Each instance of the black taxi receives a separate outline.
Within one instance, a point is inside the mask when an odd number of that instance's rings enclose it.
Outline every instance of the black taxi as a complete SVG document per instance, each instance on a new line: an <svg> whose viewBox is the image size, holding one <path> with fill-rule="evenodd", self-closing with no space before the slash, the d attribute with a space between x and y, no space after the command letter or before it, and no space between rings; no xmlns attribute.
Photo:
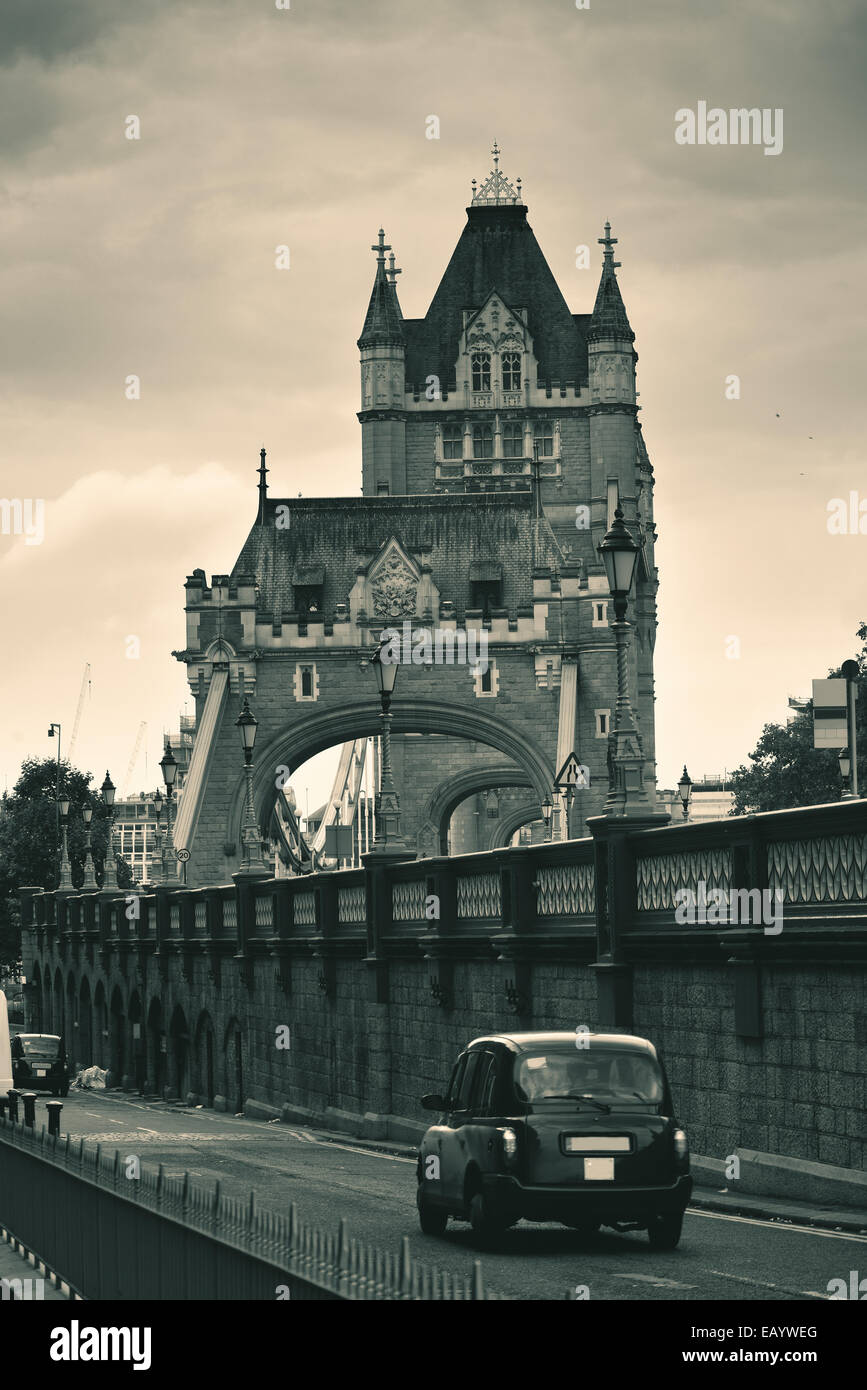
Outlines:
<svg viewBox="0 0 867 1390"><path fill-rule="evenodd" d="M494 1034L474 1039L458 1057L446 1095L425 1095L423 1108L440 1112L440 1119L426 1131L419 1147L417 1203L421 1228L428 1235L443 1235L449 1217L470 1222L479 1244L484 1244L519 1220L559 1222L588 1234L605 1224L618 1230L647 1229L652 1248L673 1250L680 1239L683 1216L692 1189L687 1138L677 1121L665 1070L652 1042L634 1035L593 1033L579 1028L574 1032L537 1032Z"/></svg>

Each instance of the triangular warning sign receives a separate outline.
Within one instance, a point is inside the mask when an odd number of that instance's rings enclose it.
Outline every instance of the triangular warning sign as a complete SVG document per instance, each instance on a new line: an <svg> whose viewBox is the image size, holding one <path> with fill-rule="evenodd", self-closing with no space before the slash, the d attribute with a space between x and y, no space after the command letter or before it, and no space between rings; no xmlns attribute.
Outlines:
<svg viewBox="0 0 867 1390"><path fill-rule="evenodd" d="M557 790L563 791L572 788L587 786L586 769L579 763L575 753L571 751L556 777L554 784Z"/></svg>

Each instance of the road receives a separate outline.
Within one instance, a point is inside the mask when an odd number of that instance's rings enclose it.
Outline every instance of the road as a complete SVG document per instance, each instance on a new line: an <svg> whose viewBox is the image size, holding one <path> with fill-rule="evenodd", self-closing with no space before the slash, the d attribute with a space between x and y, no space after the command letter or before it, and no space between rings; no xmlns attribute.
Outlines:
<svg viewBox="0 0 867 1390"><path fill-rule="evenodd" d="M651 1252L645 1234L604 1232L588 1240L561 1226L520 1224L506 1234L499 1249L478 1256L467 1225L451 1222L443 1239L422 1236L415 1214L415 1161L409 1157L364 1149L349 1139L336 1143L317 1132L108 1092L77 1092L67 1097L62 1114L62 1132L139 1156L143 1164L163 1164L167 1174L183 1174L207 1185L219 1179L225 1194L245 1196L254 1188L258 1205L280 1211L295 1200L301 1220L332 1230L343 1215L353 1236L392 1250L408 1234L413 1257L463 1275L471 1273L473 1259L481 1258L486 1284L504 1298L563 1301L585 1285L592 1300L828 1300L828 1281L867 1266L867 1237L689 1209L679 1249L669 1253ZM37 1125L45 1121L44 1099L37 1106Z"/></svg>

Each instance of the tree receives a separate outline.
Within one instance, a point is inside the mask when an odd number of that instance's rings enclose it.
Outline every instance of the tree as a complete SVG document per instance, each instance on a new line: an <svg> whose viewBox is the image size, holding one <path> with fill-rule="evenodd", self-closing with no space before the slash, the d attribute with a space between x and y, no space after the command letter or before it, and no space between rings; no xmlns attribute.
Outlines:
<svg viewBox="0 0 867 1390"><path fill-rule="evenodd" d="M731 814L736 815L818 804L840 800L841 784L837 750L813 749L813 711L811 700L807 709L798 713L788 725L770 724L765 726L756 747L749 756L751 766L742 765L731 774L731 784L735 797ZM858 742L858 772L860 786L867 788L867 712L864 700L859 698L867 671L867 624L862 624L856 633L863 646L857 658L860 678L856 684L856 730ZM838 668L827 673L832 678L841 676Z"/></svg>
<svg viewBox="0 0 867 1390"><path fill-rule="evenodd" d="M0 814L0 965L15 965L20 955L19 888L27 885L56 890L59 882L60 856L56 802L58 784L58 765L55 759L26 758L12 793L4 797ZM69 798L68 849L74 887L82 887L87 834L81 813L87 804L93 809L91 832L97 883L101 886L108 837L109 813L101 797L89 786L93 775L76 770L63 760L59 769L59 796ZM132 885L131 871L122 859L116 858L119 885L124 888Z"/></svg>

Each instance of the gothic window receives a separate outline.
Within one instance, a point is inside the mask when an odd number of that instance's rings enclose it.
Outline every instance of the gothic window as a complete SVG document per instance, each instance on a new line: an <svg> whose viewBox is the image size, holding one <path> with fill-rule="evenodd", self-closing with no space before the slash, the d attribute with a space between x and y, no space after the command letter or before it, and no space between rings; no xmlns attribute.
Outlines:
<svg viewBox="0 0 867 1390"><path fill-rule="evenodd" d="M474 353L472 357L472 390L477 391L489 391L491 386L491 358L489 353Z"/></svg>
<svg viewBox="0 0 867 1390"><path fill-rule="evenodd" d="M502 385L504 390L515 391L521 389L521 354L517 352L508 352L503 354L501 359L502 371Z"/></svg>
<svg viewBox="0 0 867 1390"><path fill-rule="evenodd" d="M538 448L539 458L553 457L553 427L550 420L536 421L534 436L534 441Z"/></svg>
<svg viewBox="0 0 867 1390"><path fill-rule="evenodd" d="M293 691L296 701L317 701L319 692L319 685L318 676L315 664L296 664L293 686Z"/></svg>
<svg viewBox="0 0 867 1390"><path fill-rule="evenodd" d="M517 458L523 456L524 442L523 426L521 422L509 422L503 425L502 436L504 458Z"/></svg>
<svg viewBox="0 0 867 1390"><path fill-rule="evenodd" d="M598 709L594 711L596 722L596 738L607 737L610 731L610 709Z"/></svg>
<svg viewBox="0 0 867 1390"><path fill-rule="evenodd" d="M377 494L381 496L389 495L390 489L388 482L379 482L377 485Z"/></svg>
<svg viewBox="0 0 867 1390"><path fill-rule="evenodd" d="M490 618L492 609L502 607L502 581L484 580L471 582L471 600L470 607L475 610L481 610L483 618Z"/></svg>
<svg viewBox="0 0 867 1390"><path fill-rule="evenodd" d="M493 427L489 424L480 424L473 427L473 454L475 459L488 459L493 457Z"/></svg>
<svg viewBox="0 0 867 1390"><path fill-rule="evenodd" d="M460 424L448 424L443 427L443 460L459 460L462 456L462 449L463 431Z"/></svg>
<svg viewBox="0 0 867 1390"><path fill-rule="evenodd" d="M608 605L607 601L594 601L593 608L592 627L603 627L608 625L607 610Z"/></svg>

